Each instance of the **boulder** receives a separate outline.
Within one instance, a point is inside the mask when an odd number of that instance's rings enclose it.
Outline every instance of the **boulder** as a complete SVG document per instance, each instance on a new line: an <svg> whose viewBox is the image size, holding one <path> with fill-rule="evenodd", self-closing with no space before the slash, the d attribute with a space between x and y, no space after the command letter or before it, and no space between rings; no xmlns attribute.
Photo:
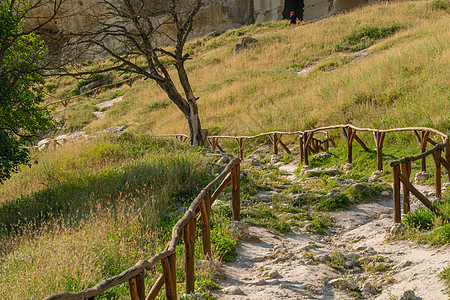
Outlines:
<svg viewBox="0 0 450 300"><path fill-rule="evenodd" d="M235 55L236 54L242 50L245 49L247 49L256 44L259 43L259 40L249 37L243 37L240 42L236 44L234 49L232 53Z"/></svg>

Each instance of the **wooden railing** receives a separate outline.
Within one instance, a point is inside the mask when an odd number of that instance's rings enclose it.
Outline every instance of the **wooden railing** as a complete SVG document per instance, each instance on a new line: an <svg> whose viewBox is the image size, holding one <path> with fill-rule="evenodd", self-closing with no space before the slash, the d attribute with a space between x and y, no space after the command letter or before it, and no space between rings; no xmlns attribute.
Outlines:
<svg viewBox="0 0 450 300"><path fill-rule="evenodd" d="M411 193L435 213L443 215L424 195L419 192L409 180L411 173L411 162L421 160L421 171L426 171L426 156L432 156L434 160L435 192L436 197L441 197L441 172L443 167L447 170L450 182L450 146L449 137L445 134L432 128L422 127L411 127L382 130L367 128L359 128L349 124L343 125L327 126L311 130L291 132L273 132L263 133L252 136L209 136L208 141L212 149L223 151L222 147L218 144L220 139L235 139L239 147L239 154L242 161L244 150L247 140L268 136L273 145L273 153L278 155L278 149L280 145L287 153L292 153L289 149L281 140L282 136L289 135L297 135L299 143L301 160L305 165L309 164L309 155L321 151L327 151L329 146L335 146L335 142L328 136L328 130L340 129L345 139L347 146L347 162L352 164L353 158L353 145L354 141L358 142L364 150L368 151L369 149L359 136L358 138L357 132L372 132L373 134L377 156L377 170L383 170L383 147L386 134L398 132L411 132L416 140L422 154L412 157L404 157L390 163L392 168L393 180L394 222L401 223L400 193L400 183L402 184L403 190L403 209L405 214L409 213L410 207L409 195ZM170 135L182 141L189 141L189 136L173 134L175 135ZM442 142L438 142L430 138L430 134L434 134L442 138ZM321 139L316 138L317 134L323 134L325 138ZM433 148L427 151L428 144L432 144Z"/></svg>
<svg viewBox="0 0 450 300"><path fill-rule="evenodd" d="M185 274L185 293L189 294L194 291L195 273L194 251L196 240L196 223L201 220L203 254L206 259L211 259L212 255L211 249L210 232L211 206L231 181L232 191L232 216L235 221L240 221L240 159L236 158L227 165L221 174L217 177L202 190L192 203L184 215L172 229L172 238L166 246L165 250L155 255L149 260L141 260L134 266L114 277L102 281L95 286L86 290L74 293L64 292L48 296L43 300L92 300L110 288L128 282L131 300L151 300L156 298L164 284L167 299L177 299L176 264L176 246L183 236L184 244L185 262L184 266ZM144 272L153 270L159 261L164 272L158 278L147 295L145 290L144 279ZM218 187L213 191L218 184Z"/></svg>
<svg viewBox="0 0 450 300"><path fill-rule="evenodd" d="M114 86L120 85L126 83L131 87L135 80L143 76L141 75L136 75L134 76L121 81L97 87L81 94L65 99L45 104L45 106L48 106L61 104L65 107L67 107L70 102L71 101L89 94L93 94L93 98L94 98L104 89L109 87Z"/></svg>

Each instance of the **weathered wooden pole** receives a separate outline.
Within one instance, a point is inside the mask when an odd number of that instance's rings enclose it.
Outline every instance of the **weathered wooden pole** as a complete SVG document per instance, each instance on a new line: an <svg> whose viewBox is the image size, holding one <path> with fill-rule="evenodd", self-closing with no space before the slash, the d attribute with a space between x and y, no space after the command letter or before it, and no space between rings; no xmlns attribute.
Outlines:
<svg viewBox="0 0 450 300"><path fill-rule="evenodd" d="M274 133L273 136L273 151L275 155L278 155L278 137L277 133Z"/></svg>
<svg viewBox="0 0 450 300"><path fill-rule="evenodd" d="M240 221L240 164L236 164L231 170L232 193L232 210L233 220L236 221Z"/></svg>
<svg viewBox="0 0 450 300"><path fill-rule="evenodd" d="M403 213L407 215L410 211L410 192L408 188L405 184L402 184L403 194ZM411 161L408 160L408 161L401 163L401 172L404 177L408 180L409 180L411 172Z"/></svg>
<svg viewBox="0 0 450 300"><path fill-rule="evenodd" d="M381 171L383 170L383 166L382 151L383 144L385 136L385 133L383 132L374 132L374 137L376 146L377 156L377 169Z"/></svg>
<svg viewBox="0 0 450 300"><path fill-rule="evenodd" d="M165 278L163 273L157 280L152 287L149 294L145 300L155 300L158 295L158 294L165 282Z"/></svg>
<svg viewBox="0 0 450 300"><path fill-rule="evenodd" d="M185 227L183 237L184 237L185 253L185 283L186 281L185 292L186 294L190 294L194 292L195 284L195 246L196 224L196 218L194 215L189 221Z"/></svg>
<svg viewBox="0 0 450 300"><path fill-rule="evenodd" d="M161 263L163 271L164 276L164 280L166 288L166 299L171 300L176 300L177 298L176 277L176 266L174 262L174 258L176 258L175 253L173 253L173 254L166 258L161 259Z"/></svg>
<svg viewBox="0 0 450 300"><path fill-rule="evenodd" d="M300 161L301 163L304 162L304 150L303 135L299 135L299 141L300 157L301 161Z"/></svg>
<svg viewBox="0 0 450 300"><path fill-rule="evenodd" d="M428 139L429 132L427 131L422 131L421 144L421 153L422 153L426 152L426 150ZM426 157L423 157L421 160L421 171L426 172Z"/></svg>
<svg viewBox="0 0 450 300"><path fill-rule="evenodd" d="M399 223L401 222L401 218L400 187L400 181L399 177L400 173L400 169L399 165L395 165L392 167L393 181L393 196L394 216L394 223Z"/></svg>
<svg viewBox="0 0 450 300"><path fill-rule="evenodd" d="M200 208L202 224L202 242L203 254L206 258L207 259L211 259L212 255L211 249L210 230L210 212L211 208L210 199L210 192L207 193L207 194L200 203Z"/></svg>
<svg viewBox="0 0 450 300"><path fill-rule="evenodd" d="M309 165L308 154L308 145L307 143L309 135L307 132L304 132L303 135L303 144L304 148L303 153L304 157L303 158L304 165Z"/></svg>
<svg viewBox="0 0 450 300"><path fill-rule="evenodd" d="M441 196L441 187L442 183L441 178L441 151L440 149L434 152L433 153L433 157L435 164L435 193L436 197L440 198Z"/></svg>
<svg viewBox="0 0 450 300"><path fill-rule="evenodd" d="M348 148L348 160L347 158L348 163L352 163L352 146L353 140L356 134L356 130L351 129L353 128L348 127L348 134L343 135L346 136ZM345 132L345 130L343 127L343 131Z"/></svg>

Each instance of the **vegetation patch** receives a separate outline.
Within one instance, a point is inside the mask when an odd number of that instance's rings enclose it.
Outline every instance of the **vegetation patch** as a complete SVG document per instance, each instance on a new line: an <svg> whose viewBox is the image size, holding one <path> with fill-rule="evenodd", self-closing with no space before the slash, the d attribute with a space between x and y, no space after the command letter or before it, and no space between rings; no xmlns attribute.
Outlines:
<svg viewBox="0 0 450 300"><path fill-rule="evenodd" d="M335 45L335 51L349 51L356 52L367 48L372 45L378 40L385 38L392 35L404 27L401 25L394 22L388 25L382 26L364 26L349 35L344 37L341 43Z"/></svg>
<svg viewBox="0 0 450 300"><path fill-rule="evenodd" d="M444 218L432 212L428 208L420 207L419 208L405 216L403 219L404 229L399 236L399 238L405 238L414 240L422 243L426 243L438 246L445 245L450 242L450 223ZM433 203L441 212L447 216L450 215L450 196L448 193L443 199Z"/></svg>
<svg viewBox="0 0 450 300"><path fill-rule="evenodd" d="M318 202L315 206L317 210L322 211L339 211L346 210L348 209L351 202L349 198L344 194L338 194L337 196L323 199Z"/></svg>

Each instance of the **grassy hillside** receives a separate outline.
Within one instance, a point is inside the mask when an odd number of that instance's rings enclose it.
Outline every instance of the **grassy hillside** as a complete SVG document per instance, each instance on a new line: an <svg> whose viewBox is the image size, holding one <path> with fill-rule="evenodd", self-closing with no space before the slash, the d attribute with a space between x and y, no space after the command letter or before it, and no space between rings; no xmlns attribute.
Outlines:
<svg viewBox="0 0 450 300"><path fill-rule="evenodd" d="M118 125L129 125L128 132L118 137L101 137L49 151L34 153L30 166L26 166L0 187L0 299L38 299L58 291L80 291L135 264L137 260L150 257L164 246L171 228L180 214L175 213L180 206L185 206L213 176L204 157L195 149L169 140L151 138L145 134L188 133L188 128L183 115L150 80L138 80L131 88L125 85L104 91L96 98L82 97L72 102L73 106L55 112L64 122L63 131L69 132L82 129L92 132ZM187 64L199 105L201 120L211 134L250 134L273 130L299 130L324 125L343 123L380 128L408 126L429 126L450 133L450 93L448 81L449 57L449 9L436 8L435 1L405 1L396 3L374 5L346 14L291 28L284 22L257 24L191 42L187 47L193 58ZM226 228L229 210L215 212L213 240L215 257L233 256L234 237ZM77 93L81 84L72 78L51 79L56 92L47 98L49 102L69 97ZM269 175L251 171L243 186L243 195L267 188L269 176L284 184L275 170ZM96 119L94 104L123 95L125 100L108 109L105 119ZM244 36L252 36L260 41L257 45L236 55L230 54L234 46ZM127 296L128 287L124 285L103 295L108 300ZM211 279L203 271L196 284L198 292L212 287ZM97 68L97 62L84 62L84 68ZM115 82L131 74L113 74ZM310 66L312 71L305 76L297 73ZM248 217L257 219L255 212L246 211ZM147 286L156 279L151 276L146 279ZM338 147L336 154L345 151ZM101 64L109 64L106 58Z"/></svg>
<svg viewBox="0 0 450 300"><path fill-rule="evenodd" d="M433 1L402 1L397 3L372 5L350 13L291 28L283 21L252 25L224 33L216 37L208 37L191 42L187 47L193 58L187 63L196 96L200 97L199 107L202 124L212 133L249 134L272 130L299 130L327 124L349 123L376 128L387 128L401 126L431 126L448 133L450 126L448 77L449 61L449 10L441 9ZM94 131L114 125L131 125L130 130L140 133L187 133L188 129L184 117L157 86L149 80L140 80L131 88L125 85L117 89L106 91L99 99L81 98L82 104L72 107L63 113L67 117L66 127L73 129L87 123L87 130ZM110 110L105 119L98 120L91 114L95 109L92 104L124 94L125 101ZM259 39L259 44L236 55L231 54L233 47L244 35ZM76 86L76 82L67 78L53 84L58 88L57 98L67 97ZM298 72L307 67L313 67L312 72L305 76L299 76ZM364 56L357 51L366 49ZM117 82L120 75L115 73Z"/></svg>

